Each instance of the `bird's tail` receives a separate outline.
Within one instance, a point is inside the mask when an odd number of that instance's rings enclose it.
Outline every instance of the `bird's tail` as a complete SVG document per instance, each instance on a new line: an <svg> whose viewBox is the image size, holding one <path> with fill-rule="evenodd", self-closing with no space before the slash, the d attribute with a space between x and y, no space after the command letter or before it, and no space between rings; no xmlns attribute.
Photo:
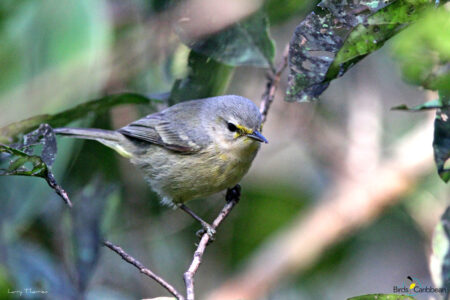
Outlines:
<svg viewBox="0 0 450 300"><path fill-rule="evenodd" d="M115 131L106 130L98 129L70 128L55 128L54 132L59 135L70 136L76 138L86 139L99 140L99 139L112 141L119 142L121 134Z"/></svg>
<svg viewBox="0 0 450 300"><path fill-rule="evenodd" d="M133 145L120 133L116 131L107 130L91 128L87 129L83 128L56 128L54 130L55 134L77 138L95 140L113 149L123 156L130 158L132 155L132 151Z"/></svg>

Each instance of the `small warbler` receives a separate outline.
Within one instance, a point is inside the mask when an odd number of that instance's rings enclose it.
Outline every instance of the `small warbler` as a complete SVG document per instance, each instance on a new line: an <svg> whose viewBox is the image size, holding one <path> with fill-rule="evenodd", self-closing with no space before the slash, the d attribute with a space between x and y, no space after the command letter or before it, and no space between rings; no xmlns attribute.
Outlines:
<svg viewBox="0 0 450 300"><path fill-rule="evenodd" d="M180 207L200 222L209 235L215 234L212 228L183 204L191 199L205 197L236 185L247 172L262 142L268 143L266 139L260 132L261 126L261 114L253 102L241 96L227 95L183 102L172 106L160 112L149 115L115 131L98 129L60 128L54 129L55 133L79 138L95 140L115 150L141 169L150 185L161 197L163 204Z"/></svg>

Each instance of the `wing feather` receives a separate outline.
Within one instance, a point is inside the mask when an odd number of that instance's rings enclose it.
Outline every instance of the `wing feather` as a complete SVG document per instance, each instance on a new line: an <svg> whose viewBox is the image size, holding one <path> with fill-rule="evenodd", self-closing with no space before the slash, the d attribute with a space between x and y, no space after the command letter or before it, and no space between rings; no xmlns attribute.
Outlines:
<svg viewBox="0 0 450 300"><path fill-rule="evenodd" d="M194 130L190 130L190 124L181 123L179 114L170 111L153 114L138 120L118 130L118 131L126 136L162 146L171 150L184 153L193 153L202 149L202 145L196 142Z"/></svg>

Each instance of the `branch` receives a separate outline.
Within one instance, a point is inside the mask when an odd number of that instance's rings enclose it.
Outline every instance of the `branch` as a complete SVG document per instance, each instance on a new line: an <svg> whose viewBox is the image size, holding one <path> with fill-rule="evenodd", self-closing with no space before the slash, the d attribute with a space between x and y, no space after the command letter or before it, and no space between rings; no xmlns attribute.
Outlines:
<svg viewBox="0 0 450 300"><path fill-rule="evenodd" d="M49 171L47 171L47 175L46 178L45 178L48 184L63 200L69 207L70 208L72 208L73 205L67 193L56 181L53 174Z"/></svg>
<svg viewBox="0 0 450 300"><path fill-rule="evenodd" d="M282 61L279 65L275 72L268 75L268 80L264 94L262 96L262 100L260 106L260 112L262 116L262 124L264 124L267 118L268 113L271 105L274 99L276 91L282 75L288 64L289 45L286 45L283 54Z"/></svg>
<svg viewBox="0 0 450 300"><path fill-rule="evenodd" d="M121 247L115 245L108 241L104 241L103 245L107 247L121 256L123 260L124 260L139 269L139 271L154 280L158 283L178 299L183 300L185 299L174 287L162 278L154 273L149 269L143 266L144 265L130 255L125 252Z"/></svg>
<svg viewBox="0 0 450 300"><path fill-rule="evenodd" d="M108 241L106 241L102 244L110 249L120 255L122 259L136 267L142 273L153 279L178 299L183 300L185 299L172 285L146 267L132 256L128 254L120 247L115 245ZM201 238L193 257L193 259L188 269L184 274L184 279L186 287L187 300L194 300L194 277L202 261L203 256L207 246L211 242L211 237L206 233L204 233ZM216 218L211 225L216 230L218 227L230 213L235 205L239 202L241 187L237 185L233 188L227 190L226 199L227 203Z"/></svg>
<svg viewBox="0 0 450 300"><path fill-rule="evenodd" d="M184 274L184 279L186 287L187 300L195 300L194 287L194 277L202 261L203 256L207 246L211 239L209 235L205 232L202 237L193 256L193 259L188 269ZM241 189L240 185L237 185L233 188L227 190L226 199L227 203L216 218L211 225L215 230L229 214L235 205L239 202L240 198L240 193Z"/></svg>

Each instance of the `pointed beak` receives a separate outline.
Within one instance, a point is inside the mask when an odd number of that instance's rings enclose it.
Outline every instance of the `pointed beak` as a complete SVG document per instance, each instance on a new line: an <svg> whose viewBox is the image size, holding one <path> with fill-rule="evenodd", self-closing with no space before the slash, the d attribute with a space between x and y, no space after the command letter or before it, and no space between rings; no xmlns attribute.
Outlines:
<svg viewBox="0 0 450 300"><path fill-rule="evenodd" d="M248 134L247 133L247 137L251 138L259 142L269 143L268 142L268 141L261 133L256 130L254 131L252 132L254 133Z"/></svg>

